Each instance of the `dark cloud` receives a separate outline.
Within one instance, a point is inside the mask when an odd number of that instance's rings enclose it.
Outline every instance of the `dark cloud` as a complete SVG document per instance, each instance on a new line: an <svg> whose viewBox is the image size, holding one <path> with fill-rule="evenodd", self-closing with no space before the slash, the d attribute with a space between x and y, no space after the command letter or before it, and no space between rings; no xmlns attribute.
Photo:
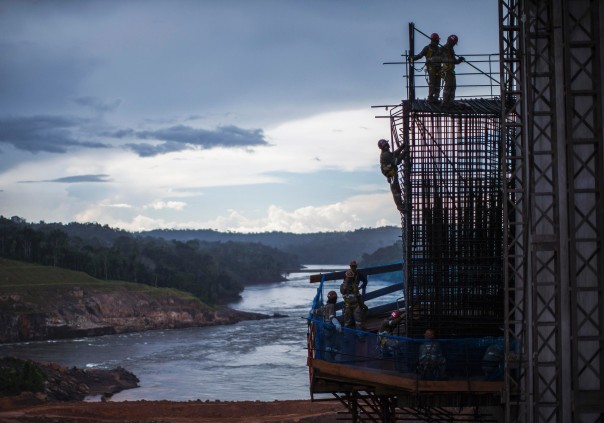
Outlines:
<svg viewBox="0 0 604 423"><path fill-rule="evenodd" d="M104 143L96 142L80 141L74 137L74 132L87 123L84 119L72 117L52 116L15 117L0 118L0 143L5 143L13 145L16 149L27 151L34 153L38 152L65 153L70 147L101 148L110 147Z"/></svg>
<svg viewBox="0 0 604 423"><path fill-rule="evenodd" d="M214 130L198 129L183 125L178 125L151 131L137 131L130 128L114 130L101 129L93 136L120 139L134 139L159 141L159 143L140 143L130 142L124 146L143 157L154 156L194 148L208 149L217 147L234 148L243 148L268 144L261 129L248 130L233 126L220 127ZM92 148L108 148L112 146L103 142L80 141L80 138L95 122L78 117L45 115L28 117L10 117L0 118L0 143L10 144L20 150L32 152L66 153L71 147ZM97 99L89 97L84 97L74 100L79 104L106 110L111 108Z"/></svg>
<svg viewBox="0 0 604 423"><path fill-rule="evenodd" d="M87 107L98 113L110 112L118 109L122 102L122 100L118 99L111 101L104 101L100 99L95 97L86 96L82 97L73 98L72 101L81 106Z"/></svg>
<svg viewBox="0 0 604 423"><path fill-rule="evenodd" d="M92 183L101 182L110 182L111 180L108 175L104 174L90 174L88 175L80 175L58 178L49 180L33 181L19 181L22 183L50 182L55 183L79 183L94 182Z"/></svg>
<svg viewBox="0 0 604 423"><path fill-rule="evenodd" d="M219 127L215 130L198 129L183 125L171 126L173 127L151 131L140 131L136 132L129 130L113 131L113 137L122 138L126 136L134 136L141 139L164 141L158 145L146 143L140 144L130 143L125 146L143 157L153 156L188 149L192 146L208 149L216 147L234 148L258 146L268 144L261 129L248 130L232 126Z"/></svg>
<svg viewBox="0 0 604 423"><path fill-rule="evenodd" d="M200 115L191 115L186 118L185 117L185 121L187 121L200 120L204 118L204 116Z"/></svg>
<svg viewBox="0 0 604 423"><path fill-rule="evenodd" d="M139 144L132 143L126 144L125 147L133 151L137 154L142 157L149 157L184 150L188 148L185 144L173 142L166 142L158 145L154 145L146 143L137 143Z"/></svg>
<svg viewBox="0 0 604 423"><path fill-rule="evenodd" d="M228 126L220 127L213 131L201 129L196 129L188 126L178 125L169 128L152 131L142 131L137 133L137 136L142 139L154 139L164 141L170 141L195 145L205 148L220 147L235 147L265 145L267 144L264 138L263 131L259 129L251 130L242 129L235 126Z"/></svg>
<svg viewBox="0 0 604 423"><path fill-rule="evenodd" d="M130 129L118 129L120 130L108 131L102 132L101 135L113 138L117 138L119 139L131 137L135 137L136 134L134 130Z"/></svg>

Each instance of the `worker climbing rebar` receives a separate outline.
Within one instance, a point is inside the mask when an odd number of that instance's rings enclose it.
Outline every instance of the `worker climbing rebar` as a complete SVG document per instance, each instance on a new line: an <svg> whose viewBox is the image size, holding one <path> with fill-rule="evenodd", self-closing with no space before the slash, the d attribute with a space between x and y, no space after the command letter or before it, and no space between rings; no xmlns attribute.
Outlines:
<svg viewBox="0 0 604 423"><path fill-rule="evenodd" d="M402 144L394 152L390 151L390 145L388 141L384 139L380 139L377 146L381 149L380 162L381 171L388 180L393 197L398 210L402 213L405 211L402 199L402 193L398 176L398 166L402 161L407 151Z"/></svg>

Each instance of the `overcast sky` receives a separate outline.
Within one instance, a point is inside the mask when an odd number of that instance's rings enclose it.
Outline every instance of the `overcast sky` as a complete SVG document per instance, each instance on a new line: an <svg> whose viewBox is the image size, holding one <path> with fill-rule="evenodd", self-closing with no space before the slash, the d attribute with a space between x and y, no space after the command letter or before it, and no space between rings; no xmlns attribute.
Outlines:
<svg viewBox="0 0 604 423"><path fill-rule="evenodd" d="M439 32L443 38L452 33L459 35L458 54L498 52L498 13L496 0L176 0L166 1L0 0L0 216L19 216L31 222L95 222L132 231L160 228L208 228L224 231L251 232L277 231L298 232L336 231L401 224L384 176L379 172L377 139L389 137L389 123L385 111L370 106L396 104L406 97L402 66L383 63L401 61L408 44L409 21L426 33Z"/></svg>

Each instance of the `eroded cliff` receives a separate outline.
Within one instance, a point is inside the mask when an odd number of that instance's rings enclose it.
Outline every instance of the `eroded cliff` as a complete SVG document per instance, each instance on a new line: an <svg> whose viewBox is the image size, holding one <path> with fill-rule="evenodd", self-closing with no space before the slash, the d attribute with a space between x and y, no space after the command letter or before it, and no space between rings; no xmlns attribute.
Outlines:
<svg viewBox="0 0 604 423"><path fill-rule="evenodd" d="M210 307L189 294L169 289L160 289L138 284L92 280L76 275L72 277L76 282L70 282L70 274L64 275L60 281L38 278L36 283L29 281L18 272L11 272L12 283L0 284L0 343L80 337L159 329L167 329L235 323L239 321L264 318L269 316L237 311L224 306Z"/></svg>

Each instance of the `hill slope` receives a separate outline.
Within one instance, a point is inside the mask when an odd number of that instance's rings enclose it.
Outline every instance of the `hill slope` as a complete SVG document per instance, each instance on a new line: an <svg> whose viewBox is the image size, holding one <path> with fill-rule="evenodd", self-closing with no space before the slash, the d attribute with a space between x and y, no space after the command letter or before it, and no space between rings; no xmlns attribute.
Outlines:
<svg viewBox="0 0 604 423"><path fill-rule="evenodd" d="M255 314L236 311L226 307L209 307L190 294L171 289L155 288L146 285L115 281L103 281L95 279L84 273L14 261L0 258L0 343L78 337L148 330L235 323L242 320L267 317Z"/></svg>
<svg viewBox="0 0 604 423"><path fill-rule="evenodd" d="M307 264L328 264L347 263L352 259L359 260L365 254L369 254L381 248L391 246L400 241L401 231L400 227L389 226L387 227L358 229L350 232L332 232L301 234L279 232L259 233L224 233L211 230L156 230L139 233L140 235L185 242L192 240L211 242L240 242L257 243L278 249L289 254L295 255L300 263Z"/></svg>

